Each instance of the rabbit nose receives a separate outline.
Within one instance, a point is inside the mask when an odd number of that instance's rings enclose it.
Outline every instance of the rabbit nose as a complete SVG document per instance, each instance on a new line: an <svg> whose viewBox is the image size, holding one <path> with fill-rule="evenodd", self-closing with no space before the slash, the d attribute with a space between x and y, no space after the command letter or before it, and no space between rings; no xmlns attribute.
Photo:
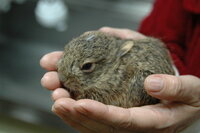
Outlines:
<svg viewBox="0 0 200 133"><path fill-rule="evenodd" d="M64 82L64 86L73 90L79 89L81 86L79 80L77 80L77 78L72 77L74 78L70 77L69 77L65 83Z"/></svg>

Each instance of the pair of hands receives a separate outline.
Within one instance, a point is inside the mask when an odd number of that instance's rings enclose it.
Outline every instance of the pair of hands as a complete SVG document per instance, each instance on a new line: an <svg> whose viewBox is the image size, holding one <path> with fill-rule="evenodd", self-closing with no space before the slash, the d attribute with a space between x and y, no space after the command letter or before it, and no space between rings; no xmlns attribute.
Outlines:
<svg viewBox="0 0 200 133"><path fill-rule="evenodd" d="M56 70L56 63L60 58L63 52L60 51L47 54L43 56L40 62L41 66L45 69L49 71L43 77L41 81L42 85L48 89L53 91L52 97L55 102L51 109L55 113L69 125L73 127L79 131L85 133L93 133L97 132L108 133L118 132L121 133L131 133L135 132L140 133L146 132L151 133L173 133L178 132L187 127L191 124L196 120L200 119L200 79L196 77L187 75L188 76L179 76L179 77L168 75L159 74L151 75L147 77L144 84L146 90L148 94L152 96L162 100L162 102L158 104L139 107L127 108L129 109L114 106L110 105L106 105L96 101L87 99L84 99L76 101L70 98L69 94L64 88L60 88L61 86ZM100 31L125 39L138 39L145 38L145 36L137 32L132 31L127 29L118 29L106 27L100 29Z"/></svg>

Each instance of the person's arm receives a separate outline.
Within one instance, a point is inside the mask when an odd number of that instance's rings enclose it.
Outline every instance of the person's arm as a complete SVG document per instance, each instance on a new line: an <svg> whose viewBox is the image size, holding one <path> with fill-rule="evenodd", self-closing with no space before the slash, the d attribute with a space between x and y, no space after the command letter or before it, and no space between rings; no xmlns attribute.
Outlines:
<svg viewBox="0 0 200 133"><path fill-rule="evenodd" d="M190 20L191 19L188 12L186 12L183 6L183 1L179 0L156 0L154 4L154 7L152 11L142 22L139 29L139 32L145 35L150 36L161 39L166 45L169 50L174 62L180 73L181 74L187 74L187 71L185 63L184 65L185 59L184 55L187 49L184 48L186 48L185 43L187 41L185 36L187 33L188 20Z"/></svg>

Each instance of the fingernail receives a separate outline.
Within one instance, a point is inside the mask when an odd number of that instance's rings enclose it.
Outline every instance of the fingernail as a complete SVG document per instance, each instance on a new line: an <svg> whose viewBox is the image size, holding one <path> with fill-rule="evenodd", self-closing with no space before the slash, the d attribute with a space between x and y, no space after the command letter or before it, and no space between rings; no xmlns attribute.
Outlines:
<svg viewBox="0 0 200 133"><path fill-rule="evenodd" d="M156 92L161 90L163 87L163 83L164 85L163 79L160 77L148 77L147 80L147 87L148 91L156 91Z"/></svg>
<svg viewBox="0 0 200 133"><path fill-rule="evenodd" d="M48 83L49 77L45 75L41 78L41 83L42 87L47 88L48 88L48 87L46 83L47 81Z"/></svg>

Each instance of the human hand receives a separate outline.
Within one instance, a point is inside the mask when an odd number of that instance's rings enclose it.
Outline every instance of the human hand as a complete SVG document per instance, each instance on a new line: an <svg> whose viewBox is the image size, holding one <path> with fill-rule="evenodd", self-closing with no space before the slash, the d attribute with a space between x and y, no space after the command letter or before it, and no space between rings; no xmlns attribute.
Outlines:
<svg viewBox="0 0 200 133"><path fill-rule="evenodd" d="M125 133L133 132L142 133L148 131L148 133L173 133L178 132L186 127L194 121L198 119L200 115L199 90L200 87L198 78L191 76L184 76L178 77L166 75L152 75L146 79L145 84L147 92L151 95L164 100L168 100L168 102L159 104L140 107L135 107L127 109L109 105L105 105L96 101L85 99L77 101L69 98L60 98L56 100L52 108L52 110L68 124L80 131L84 133L92 133L97 132L110 133L114 132ZM164 85L161 90L153 91L149 85L153 82L156 87L155 80L151 81L154 77L162 77Z"/></svg>
<svg viewBox="0 0 200 133"><path fill-rule="evenodd" d="M103 27L99 29L99 31L110 34L111 35L118 37L122 39L134 39L132 40L138 39L142 39L146 38L146 36L138 32L128 29L113 28L109 27Z"/></svg>
<svg viewBox="0 0 200 133"><path fill-rule="evenodd" d="M55 64L62 54L62 52L54 52L47 55L43 57L41 61L41 65L46 69L54 72L49 72L43 77L42 81L42 85L54 91L52 95L55 103L52 109L56 114L62 118L65 122L78 130L82 132L148 132L162 132L172 133L182 129L181 128L187 127L189 123L195 120L195 119L199 119L199 94L200 82L197 77L189 76L183 76L177 77L166 75L153 75L147 78L145 82L145 87L148 93L153 96L159 98L163 100L167 100L167 102L154 105L145 106L141 107L137 107L126 109L118 107L107 105L91 100L86 99L77 101L70 99L67 91L58 87L61 87L56 71L56 67ZM152 76L159 77L163 79L164 86L162 90L152 91L149 85ZM154 84L156 83L154 79Z"/></svg>

